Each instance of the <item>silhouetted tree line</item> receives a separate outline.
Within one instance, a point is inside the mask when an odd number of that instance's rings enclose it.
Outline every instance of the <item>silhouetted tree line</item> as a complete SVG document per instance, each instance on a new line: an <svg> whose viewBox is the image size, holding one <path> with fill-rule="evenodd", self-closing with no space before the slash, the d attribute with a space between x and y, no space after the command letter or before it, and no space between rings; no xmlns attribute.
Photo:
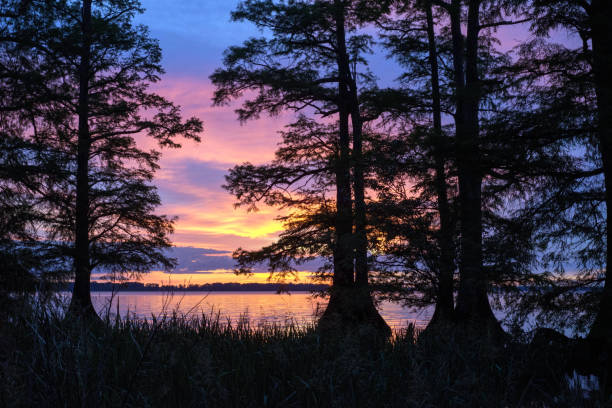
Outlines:
<svg viewBox="0 0 612 408"><path fill-rule="evenodd" d="M266 165L241 164L230 170L225 187L248 211L267 204L287 211L279 218L286 226L276 242L256 251L236 249L237 272L248 274L256 264L267 263L272 274L281 280L296 272L295 265L320 257L328 261L317 273L321 280L331 282L329 304L318 325L323 332L360 330L367 326L385 337L391 332L374 305L383 298L418 307L435 304L435 314L426 332L436 334L450 328L470 339L509 339L492 310L491 301L500 302L517 326L534 317L541 326L572 329L587 336L570 342L557 332L539 331L533 341L560 342L571 352L573 368L598 374L610 390L612 343L612 283L607 279L612 140L612 2L600 0L244 0L231 15L233 20L255 23L262 34L226 51L222 67L211 76L216 106L240 100L237 116L242 123L290 110L297 120L280 131L281 141L274 160ZM143 10L137 0L5 0L0 2L0 131L2 135L0 155L0 240L3 289L70 274L75 280L70 313L95 317L89 294L91 270L101 268L123 274L145 271L157 264L170 269L174 262L164 256L173 219L153 214L160 200L152 183L160 153L138 149L133 136L144 132L166 147L178 147L177 137L197 140L203 126L197 118L182 120L178 107L147 89L162 74L160 49L144 27L133 24L133 16ZM368 65L369 54L385 54L403 68L395 86L381 89ZM499 29L521 23L531 36L508 52L501 49ZM555 30L570 34L572 41L561 45L549 37Z"/></svg>

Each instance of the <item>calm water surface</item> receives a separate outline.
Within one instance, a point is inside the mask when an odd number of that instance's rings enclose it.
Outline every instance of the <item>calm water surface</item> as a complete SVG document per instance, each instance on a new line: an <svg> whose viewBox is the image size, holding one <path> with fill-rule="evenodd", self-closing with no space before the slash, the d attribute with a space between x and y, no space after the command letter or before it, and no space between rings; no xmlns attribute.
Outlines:
<svg viewBox="0 0 612 408"><path fill-rule="evenodd" d="M289 294L277 294L273 292L178 292L171 295L160 292L121 292L113 294L109 292L92 292L92 299L97 311L102 315L109 311L113 315L118 309L121 316L131 315L140 318L148 318L176 311L180 314L197 315L215 313L219 313L223 320L231 319L234 323L242 317L248 317L253 324L275 323L284 324L290 323L303 324L313 323L317 313L325 309L326 300L315 298L308 292L293 292ZM434 308L430 308L416 312L394 303L384 302L379 307L381 314L392 328L397 329L412 323L419 327L424 327L431 317Z"/></svg>

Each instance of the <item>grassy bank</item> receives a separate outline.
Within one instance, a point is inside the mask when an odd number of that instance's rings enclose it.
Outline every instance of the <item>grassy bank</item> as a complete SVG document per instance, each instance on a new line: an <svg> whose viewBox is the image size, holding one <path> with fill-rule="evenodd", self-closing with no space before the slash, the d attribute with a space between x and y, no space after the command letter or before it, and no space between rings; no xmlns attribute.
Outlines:
<svg viewBox="0 0 612 408"><path fill-rule="evenodd" d="M323 341L311 328L283 327L251 327L246 320L230 326L213 315L189 318L173 314L152 321L112 320L93 330L86 330L40 308L27 309L4 319L0 336L0 406L57 407L63 406L154 407L432 407L455 406L463 407L550 406L604 406L602 401L574 387L552 369L544 380L532 376L532 359L519 347L500 350L485 344L458 347L452 339L435 338L427 342L415 342L414 331L408 330L397 334L393 341L375 347L367 335Z"/></svg>

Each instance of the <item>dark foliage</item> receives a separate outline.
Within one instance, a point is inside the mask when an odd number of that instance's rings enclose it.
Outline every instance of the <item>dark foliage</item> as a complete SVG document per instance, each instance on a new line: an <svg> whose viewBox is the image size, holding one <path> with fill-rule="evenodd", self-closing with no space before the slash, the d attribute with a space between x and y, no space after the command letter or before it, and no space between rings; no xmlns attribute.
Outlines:
<svg viewBox="0 0 612 408"><path fill-rule="evenodd" d="M69 256L75 261L70 271L76 274L77 287L84 287L73 298L91 310L88 292L90 272L96 268L121 273L135 273L157 267L170 267L174 263L162 253L170 244L168 236L172 229L172 219L154 212L160 203L156 189L151 183L161 153L138 148L134 136L145 133L167 147L180 147L175 139L180 136L198 140L202 125L198 119L182 120L178 106L147 89L162 75L160 50L156 40L150 38L147 28L133 24L135 13L143 12L138 1L109 2L43 1L9 4L5 10L14 12L14 17L6 17L6 30L16 36L3 41L2 55L10 101L25 101L9 112L2 128L8 140L23 146L21 155L3 181L12 188L20 189L21 208L29 203L27 221L36 223L42 233L37 240L51 243L59 260ZM14 174L25 174L34 176L25 180L7 178ZM17 153L5 147L13 158Z"/></svg>

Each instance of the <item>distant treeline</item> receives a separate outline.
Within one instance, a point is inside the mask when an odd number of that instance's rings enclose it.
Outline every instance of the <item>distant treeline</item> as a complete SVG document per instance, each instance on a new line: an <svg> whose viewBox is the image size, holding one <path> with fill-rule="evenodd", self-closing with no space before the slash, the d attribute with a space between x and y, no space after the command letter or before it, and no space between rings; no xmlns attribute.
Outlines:
<svg viewBox="0 0 612 408"><path fill-rule="evenodd" d="M299 291L322 291L328 289L330 285L322 284L292 283L285 284L273 283L210 283L198 285L197 284L181 285L162 285L155 283L129 282L118 283L93 281L90 285L90 291L95 292L126 291L159 292L190 291L231 292L266 291L273 292L286 291L290 292ZM553 290L553 286L532 287L522 285L515 288L519 292L531 291L533 293L547 293ZM567 291L574 293L581 293L592 291L601 292L603 288L599 287L594 289L588 288L573 288ZM59 284L58 290L65 291L72 291L73 287L73 282ZM505 291L500 288L491 288L489 292L499 294Z"/></svg>
<svg viewBox="0 0 612 408"><path fill-rule="evenodd" d="M154 283L130 282L117 283L107 282L92 282L90 286L91 290L95 292L108 291L134 291L151 292L192 291L226 292L233 291L242 291L246 292L253 291L272 291L276 292L283 291L318 291L325 290L329 286L324 284L292 283L285 284L271 283L216 283L180 285L162 285ZM62 289L71 291L73 287L73 283L68 283L63 285Z"/></svg>

